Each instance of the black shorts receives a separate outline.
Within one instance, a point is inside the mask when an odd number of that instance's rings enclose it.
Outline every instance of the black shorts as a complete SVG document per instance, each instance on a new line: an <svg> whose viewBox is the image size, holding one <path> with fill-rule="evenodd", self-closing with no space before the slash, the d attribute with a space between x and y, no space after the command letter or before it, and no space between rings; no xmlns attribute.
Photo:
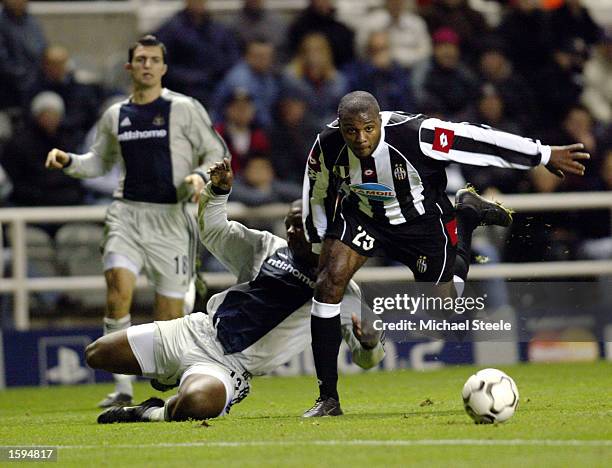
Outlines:
<svg viewBox="0 0 612 468"><path fill-rule="evenodd" d="M455 260L457 239L456 228L456 221L452 214L444 214L436 215L426 214L413 221L398 225L383 224L358 211L338 211L334 221L327 231L326 238L336 238L363 256L372 257L386 257L402 263L409 267L417 281L444 283L452 280Z"/></svg>

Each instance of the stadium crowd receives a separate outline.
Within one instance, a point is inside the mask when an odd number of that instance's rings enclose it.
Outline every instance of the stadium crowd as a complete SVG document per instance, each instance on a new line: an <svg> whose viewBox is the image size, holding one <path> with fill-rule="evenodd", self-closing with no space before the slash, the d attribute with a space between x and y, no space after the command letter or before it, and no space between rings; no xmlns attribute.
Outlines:
<svg viewBox="0 0 612 468"><path fill-rule="evenodd" d="M305 160L317 131L334 119L339 99L350 90L363 89L375 95L384 110L402 110L457 121L479 122L510 132L561 144L582 141L591 156L585 177L559 179L544 170L525 172L463 166L449 167L450 190L455 190L468 181L483 192L524 193L612 190L612 25L597 25L580 1L499 0L502 14L495 28L465 0L385 0L367 15L338 16L332 0L312 0L289 20L267 8L264 0L244 0L244 7L229 21L221 22L209 11L206 0L185 0L184 8L164 22L153 34L167 45L170 68L163 85L198 99L214 118L216 129L228 144L237 178L231 200L250 205L290 201L300 196ZM83 80L81 70L73 68L69 49L48 42L39 21L28 11L28 0L3 0L0 28L0 206L50 206L109 203L117 175L112 172L105 179L81 182L58 171L51 173L43 166L48 151L55 146L77 152L91 141L94 123L111 100L123 98L128 90ZM582 211L517 217L500 256L508 262L612 257L609 211Z"/></svg>

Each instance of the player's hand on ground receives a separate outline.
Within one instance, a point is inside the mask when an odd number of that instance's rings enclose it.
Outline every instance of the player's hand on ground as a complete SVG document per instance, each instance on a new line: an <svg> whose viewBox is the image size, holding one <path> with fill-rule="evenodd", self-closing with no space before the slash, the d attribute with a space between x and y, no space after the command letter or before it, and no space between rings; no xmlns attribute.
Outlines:
<svg viewBox="0 0 612 468"><path fill-rule="evenodd" d="M184 181L187 186L191 187L193 195L190 200L193 202L197 203L199 202L200 194L205 185L205 183L203 179L200 175L196 174L191 174L185 177Z"/></svg>
<svg viewBox="0 0 612 468"><path fill-rule="evenodd" d="M208 174L210 175L210 179L213 185L218 188L227 191L231 189L233 182L233 173L231 167L229 159L225 158L223 160L212 165L208 170Z"/></svg>
<svg viewBox="0 0 612 468"><path fill-rule="evenodd" d="M565 173L577 175L581 176L585 173L585 166L579 161L584 160L588 160L590 157L589 153L584 150L584 145L580 143L564 146L555 146L551 147L551 154L550 159L546 167L549 171L561 178L563 178Z"/></svg>
<svg viewBox="0 0 612 468"><path fill-rule="evenodd" d="M351 317L352 322L353 326L353 333L360 343L365 349L373 349L377 345L379 340L379 336L373 328L373 327L362 327L362 322L354 312ZM369 329L364 332L364 328Z"/></svg>
<svg viewBox="0 0 612 468"><path fill-rule="evenodd" d="M70 160L70 156L65 152L56 148L54 148L48 153L47 158L45 163L45 167L49 169L62 169L68 164Z"/></svg>

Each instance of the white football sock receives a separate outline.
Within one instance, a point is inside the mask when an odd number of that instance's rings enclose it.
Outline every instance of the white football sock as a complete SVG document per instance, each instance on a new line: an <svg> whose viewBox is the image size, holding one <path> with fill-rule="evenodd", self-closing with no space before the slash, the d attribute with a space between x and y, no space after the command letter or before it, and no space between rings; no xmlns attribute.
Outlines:
<svg viewBox="0 0 612 468"><path fill-rule="evenodd" d="M453 279L455 288L456 290L457 297L462 297L463 293L464 292L465 284L464 280L460 277L456 275L454 275Z"/></svg>
<svg viewBox="0 0 612 468"><path fill-rule="evenodd" d="M312 303L311 314L317 317L322 318L332 318L340 314L341 303L331 304L319 302L313 298Z"/></svg>
<svg viewBox="0 0 612 468"><path fill-rule="evenodd" d="M165 406L163 407L155 407L147 409L143 414L143 419L153 422L158 421L165 421Z"/></svg>

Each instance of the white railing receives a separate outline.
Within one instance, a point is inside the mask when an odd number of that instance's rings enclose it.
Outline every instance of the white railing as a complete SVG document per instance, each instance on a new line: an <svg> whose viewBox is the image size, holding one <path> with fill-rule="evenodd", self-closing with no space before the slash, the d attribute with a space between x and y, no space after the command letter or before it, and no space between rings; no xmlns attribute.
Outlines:
<svg viewBox="0 0 612 468"><path fill-rule="evenodd" d="M0 225L9 224L12 253L12 277L0 279L0 293L12 293L14 297L14 323L17 330L27 330L29 326L29 293L44 291L69 291L89 289L104 290L105 284L103 276L48 277L38 278L27 278L27 267L26 225L33 223L73 222L80 221L100 222L104 220L106 206L78 206L76 207L16 208L0 209ZM591 261L474 265L470 270L470 279L511 278L515 279L541 277L586 276L612 275L612 260ZM540 211L598 209L612 209L612 192L588 192L582 193L511 195L498 196L501 202L517 211L536 212ZM230 203L228 210L230 218L254 220L265 219L280 219L286 214L287 206L279 204L256 208ZM413 279L410 271L404 267L364 268L357 273L356 280L375 282ZM210 287L216 289L230 286L235 279L230 273L207 273L204 277ZM148 284L143 276L137 280L137 288ZM0 259L2 259L2 243L0 238Z"/></svg>

